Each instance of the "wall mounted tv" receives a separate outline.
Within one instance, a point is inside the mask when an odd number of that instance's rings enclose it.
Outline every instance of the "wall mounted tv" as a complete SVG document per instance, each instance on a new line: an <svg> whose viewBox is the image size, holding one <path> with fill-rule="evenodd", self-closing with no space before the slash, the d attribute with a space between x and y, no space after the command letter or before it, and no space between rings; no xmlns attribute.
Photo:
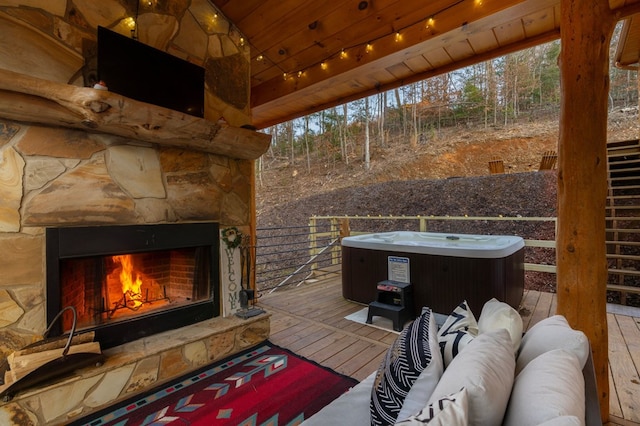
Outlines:
<svg viewBox="0 0 640 426"><path fill-rule="evenodd" d="M140 101L160 106L199 117L204 116L204 90L205 70L201 67L135 40L102 27L98 27L97 59L98 79L104 81L110 91Z"/></svg>

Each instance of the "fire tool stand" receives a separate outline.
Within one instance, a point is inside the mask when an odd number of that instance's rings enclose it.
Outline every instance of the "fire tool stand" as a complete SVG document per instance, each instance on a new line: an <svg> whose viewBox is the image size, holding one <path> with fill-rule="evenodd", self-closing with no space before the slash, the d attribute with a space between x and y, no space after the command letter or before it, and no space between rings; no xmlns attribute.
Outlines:
<svg viewBox="0 0 640 426"><path fill-rule="evenodd" d="M395 331L401 331L406 321L413 318L412 284L389 280L385 280L377 283L377 299L369 304L368 313L366 323L371 325L373 316L381 316L389 319L393 321L393 327Z"/></svg>

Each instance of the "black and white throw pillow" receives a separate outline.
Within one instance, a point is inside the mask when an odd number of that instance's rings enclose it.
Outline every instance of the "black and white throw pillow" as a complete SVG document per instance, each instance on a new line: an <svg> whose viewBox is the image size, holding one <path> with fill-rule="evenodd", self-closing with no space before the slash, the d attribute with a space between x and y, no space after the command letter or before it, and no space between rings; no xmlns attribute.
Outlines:
<svg viewBox="0 0 640 426"><path fill-rule="evenodd" d="M370 406L372 425L387 425L395 423L404 401L410 389L423 370L430 364L432 357L429 345L429 324L432 317L430 309L406 327L388 350L378 370L372 391Z"/></svg>
<svg viewBox="0 0 640 426"><path fill-rule="evenodd" d="M438 340L445 368L446 368L457 354L470 342L478 335L478 324L466 301L466 300L457 306L453 312L448 317L440 329L438 335Z"/></svg>

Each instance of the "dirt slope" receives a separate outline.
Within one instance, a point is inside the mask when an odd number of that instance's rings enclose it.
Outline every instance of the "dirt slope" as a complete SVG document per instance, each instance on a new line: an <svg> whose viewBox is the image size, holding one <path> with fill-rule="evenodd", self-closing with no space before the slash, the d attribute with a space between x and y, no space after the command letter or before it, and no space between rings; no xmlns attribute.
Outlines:
<svg viewBox="0 0 640 426"><path fill-rule="evenodd" d="M365 171L359 158L353 157L348 165L338 161L330 165L325 161L313 162L309 172L301 159L299 164L271 162L258 181L257 201L258 227L305 226L312 215L431 215L508 216L543 217L556 215L556 171L537 171L543 153L548 150L557 150L558 126L556 121L544 121L503 128L479 129L447 129L425 143L415 147L397 141L389 144L387 148L373 147L370 171ZM429 230L443 232L498 233L521 235L526 238L553 238L553 228L543 225L508 223L489 224L460 222L434 225ZM635 114L618 113L610 116L609 141L637 138L640 130ZM527 272L526 287L549 291L555 290L555 275ZM540 250L529 254L526 260L539 263L553 263L554 254ZM489 175L488 162L494 157L502 158L506 174ZM380 230L387 226L399 227L397 223L391 225L377 222Z"/></svg>

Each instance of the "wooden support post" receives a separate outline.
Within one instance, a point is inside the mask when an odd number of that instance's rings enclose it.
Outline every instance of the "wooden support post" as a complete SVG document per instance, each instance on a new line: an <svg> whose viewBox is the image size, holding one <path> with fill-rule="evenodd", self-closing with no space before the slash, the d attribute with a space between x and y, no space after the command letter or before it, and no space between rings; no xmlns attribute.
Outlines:
<svg viewBox="0 0 640 426"><path fill-rule="evenodd" d="M340 221L340 230L339 237L340 235L340 240L342 240L342 238L349 237L351 234L350 226L350 222L348 217L346 217L339 219Z"/></svg>
<svg viewBox="0 0 640 426"><path fill-rule="evenodd" d="M317 244L317 221L315 217L311 217L309 221L309 254L312 259L316 255L319 250ZM319 265L315 262L311 264L311 270L314 274Z"/></svg>
<svg viewBox="0 0 640 426"><path fill-rule="evenodd" d="M607 136L607 99L609 87L609 45L615 21L608 2L597 0L561 0L561 33L562 47L560 55L561 81L561 103L558 170L557 287L558 313L564 315L572 326L585 332L592 346L601 411L602 420L607 422L609 415L608 352L608 339L606 315L606 291L607 271L605 237L605 208L607 188L606 140Z"/></svg>

